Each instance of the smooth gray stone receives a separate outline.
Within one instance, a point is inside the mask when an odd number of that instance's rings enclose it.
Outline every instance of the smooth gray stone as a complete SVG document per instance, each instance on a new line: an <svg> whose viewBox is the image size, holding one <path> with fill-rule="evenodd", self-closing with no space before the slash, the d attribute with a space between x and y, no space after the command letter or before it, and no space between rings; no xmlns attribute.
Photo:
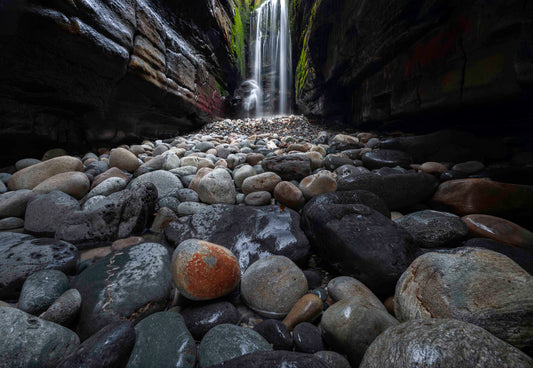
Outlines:
<svg viewBox="0 0 533 368"><path fill-rule="evenodd" d="M426 320L414 320L390 328L377 337L367 350L363 360L359 368L375 368L379 367L396 368L414 367L421 368L459 368L472 367L495 368L533 368L533 360L524 353L492 335L484 329L469 323L451 319L428 319Z"/></svg>
<svg viewBox="0 0 533 368"><path fill-rule="evenodd" d="M29 202L26 209L25 222L24 226L26 231L33 235L41 237L54 237L55 234L61 223L75 211L80 210L80 206L77 200L69 195L60 191L52 191L52 192L38 195Z"/></svg>
<svg viewBox="0 0 533 368"><path fill-rule="evenodd" d="M6 217L8 218L0 219L0 230L4 231L13 229L22 228L24 227L24 221L22 218L12 217Z"/></svg>
<svg viewBox="0 0 533 368"><path fill-rule="evenodd" d="M81 295L77 289L69 289L62 294L48 309L39 316L39 318L65 326L69 326L75 319L81 307Z"/></svg>
<svg viewBox="0 0 533 368"><path fill-rule="evenodd" d="M128 184L128 188L135 188L139 186L144 183L150 183L154 184L157 189L158 194L159 198L171 195L178 189L182 189L183 185L180 179L175 175L168 171L161 170L158 170L141 175L134 179Z"/></svg>
<svg viewBox="0 0 533 368"><path fill-rule="evenodd" d="M20 296L18 304L19 309L31 314L37 315L43 312L51 306L55 300L61 296L69 287L69 281L67 277L63 272L56 270L41 270L29 276L24 283Z"/></svg>
<svg viewBox="0 0 533 368"><path fill-rule="evenodd" d="M57 324L40 319L15 308L5 307L0 307L0 352L0 368L25 368L29 367L50 368L56 368L59 362L66 356L75 351L80 342L78 336L70 330Z"/></svg>
<svg viewBox="0 0 533 368"><path fill-rule="evenodd" d="M271 345L260 335L251 329L229 324L222 324L213 328L205 335L200 344L198 355L200 366L205 367L224 362L243 355L255 352L272 350Z"/></svg>
<svg viewBox="0 0 533 368"><path fill-rule="evenodd" d="M22 190L10 191L0 195L0 218L13 217L24 217L27 205L30 200L38 195L38 193L31 190L25 189L20 189Z"/></svg>
<svg viewBox="0 0 533 368"><path fill-rule="evenodd" d="M189 332L181 315L173 312L160 312L151 315L141 321L135 326L136 338L135 344L126 368L191 368L195 366L196 360L196 347L195 342L190 332Z"/></svg>

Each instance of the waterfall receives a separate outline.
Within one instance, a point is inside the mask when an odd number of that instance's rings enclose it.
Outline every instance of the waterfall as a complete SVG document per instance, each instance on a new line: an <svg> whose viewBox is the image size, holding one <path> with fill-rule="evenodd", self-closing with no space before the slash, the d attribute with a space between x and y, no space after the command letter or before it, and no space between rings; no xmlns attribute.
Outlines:
<svg viewBox="0 0 533 368"><path fill-rule="evenodd" d="M290 87L292 62L290 36L288 17L287 0L267 0L260 5L252 15L250 25L251 29L250 33L253 41L250 59L253 63L251 69L254 88L245 102L245 108L249 111L255 107L255 116L261 116L268 114L286 114L290 112Z"/></svg>

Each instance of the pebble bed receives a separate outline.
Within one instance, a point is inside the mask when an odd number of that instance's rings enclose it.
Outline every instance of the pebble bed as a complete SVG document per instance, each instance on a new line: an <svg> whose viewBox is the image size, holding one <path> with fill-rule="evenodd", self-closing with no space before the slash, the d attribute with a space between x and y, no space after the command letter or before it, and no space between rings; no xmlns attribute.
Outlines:
<svg viewBox="0 0 533 368"><path fill-rule="evenodd" d="M267 118L217 121L184 136L96 150L77 157L59 148L48 151L40 158L25 158L0 171L0 330L10 332L0 335L0 367L288 367L533 367L533 179L533 153L521 150L514 139L481 138L464 132L443 131L421 136L358 131L349 127L313 124L301 115Z"/></svg>

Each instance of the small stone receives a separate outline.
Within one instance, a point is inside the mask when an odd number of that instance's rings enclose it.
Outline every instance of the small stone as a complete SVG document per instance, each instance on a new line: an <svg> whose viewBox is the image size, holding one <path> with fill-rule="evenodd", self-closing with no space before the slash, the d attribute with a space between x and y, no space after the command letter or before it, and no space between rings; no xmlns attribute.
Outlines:
<svg viewBox="0 0 533 368"><path fill-rule="evenodd" d="M247 194L262 191L273 192L276 186L281 180L280 176L272 172L267 172L249 177L248 177L243 181L242 185L242 189L243 193Z"/></svg>
<svg viewBox="0 0 533 368"><path fill-rule="evenodd" d="M295 185L290 182L284 181L278 183L274 189L274 196L278 202L296 210L302 208L305 203L305 199L301 190Z"/></svg>
<svg viewBox="0 0 533 368"><path fill-rule="evenodd" d="M228 294L236 288L240 280L240 269L239 264L236 258L227 248L211 243L195 239L189 239L178 245L173 254L172 259L172 273L174 282L180 292L186 297L192 300L206 300L215 299Z"/></svg>
<svg viewBox="0 0 533 368"><path fill-rule="evenodd" d="M343 157L334 155L328 155L323 161L323 165L325 169L331 171L335 171L337 168L348 165L353 165L353 160L347 157Z"/></svg>
<svg viewBox="0 0 533 368"><path fill-rule="evenodd" d="M287 181L294 180L300 180L307 176L311 173L311 160L303 154L290 154L292 155L287 155L265 158L262 162L262 166L264 170L273 172L279 175L282 179Z"/></svg>
<svg viewBox="0 0 533 368"><path fill-rule="evenodd" d="M31 314L37 315L43 312L51 306L55 300L61 296L69 287L69 282L67 277L63 272L56 270L41 270L29 276L24 283L20 296L18 305L19 309Z"/></svg>
<svg viewBox="0 0 533 368"><path fill-rule="evenodd" d="M6 217L8 218L0 219L0 231L11 230L24 227L24 220L20 218L14 217Z"/></svg>
<svg viewBox="0 0 533 368"><path fill-rule="evenodd" d="M65 326L70 326L76 317L81 307L81 295L77 289L69 289L62 294L59 298L57 298L49 308L39 316L39 318Z"/></svg>
<svg viewBox="0 0 533 368"><path fill-rule="evenodd" d="M226 169L217 168L200 179L198 186L198 192L200 200L205 203L212 204L222 203L231 204L235 204L235 187L231 176Z"/></svg>
<svg viewBox="0 0 533 368"><path fill-rule="evenodd" d="M66 193L77 199L81 199L88 193L90 186L90 182L88 178L84 173L78 172L65 172L53 176L42 182L33 189L35 192L46 193L56 190Z"/></svg>
<svg viewBox="0 0 533 368"><path fill-rule="evenodd" d="M197 167L191 166L184 166L170 170L171 173L178 176L183 177L189 175L194 175L198 171Z"/></svg>
<svg viewBox="0 0 533 368"><path fill-rule="evenodd" d="M128 247L142 243L144 239L142 237L138 236L134 236L132 237L125 238L123 239L119 239L113 242L111 246L111 250L115 252Z"/></svg>
<svg viewBox="0 0 533 368"><path fill-rule="evenodd" d="M88 338L70 355L57 366L57 368L90 367L120 367L126 364L135 343L135 330L131 321L122 321L112 323L103 328Z"/></svg>
<svg viewBox="0 0 533 368"><path fill-rule="evenodd" d="M351 368L350 364L346 358L342 355L336 352L332 351L320 351L315 353L314 354L314 355L328 363L331 368Z"/></svg>
<svg viewBox="0 0 533 368"><path fill-rule="evenodd" d="M448 169L445 165L437 162L425 162L417 169L421 172L432 174L439 173L443 173L449 170Z"/></svg>
<svg viewBox="0 0 533 368"><path fill-rule="evenodd" d="M460 163L453 166L452 169L453 170L464 173L468 175L470 175L478 172L483 170L485 168L484 164L478 161L468 161L466 162Z"/></svg>
<svg viewBox="0 0 533 368"><path fill-rule="evenodd" d="M233 359L253 352L268 351L272 350L271 345L259 334L251 329L240 327L230 324L224 324L216 326L205 335L200 344L198 354L200 367L206 367Z"/></svg>
<svg viewBox="0 0 533 368"><path fill-rule="evenodd" d="M219 302L196 307L192 306L185 309L181 312L188 329L196 340L201 340L206 333L215 326L222 324L236 324L239 320L240 316L236 308L230 302Z"/></svg>
<svg viewBox="0 0 533 368"><path fill-rule="evenodd" d="M244 198L244 203L251 206L261 206L270 204L270 202L272 197L269 191L258 191L246 195L245 200Z"/></svg>
<svg viewBox="0 0 533 368"><path fill-rule="evenodd" d="M254 331L258 332L262 336L271 344L274 350L287 350L291 351L293 347L294 343L293 338L289 330L286 325L279 321L274 319L266 319L254 327Z"/></svg>
<svg viewBox="0 0 533 368"><path fill-rule="evenodd" d="M183 202L179 204L178 209L178 216L187 216L196 214L209 207L209 205L204 203L194 202Z"/></svg>
<svg viewBox="0 0 533 368"><path fill-rule="evenodd" d="M206 167L204 168L199 169L193 177L192 181L189 183L188 188L198 193L199 191L199 184L203 177L204 177L213 171L213 169L211 168Z"/></svg>
<svg viewBox="0 0 533 368"><path fill-rule="evenodd" d="M309 176L303 179L300 184L299 188L302 192L305 198L309 198L325 193L334 192L337 188L337 184L331 173L327 171L322 171L317 174Z"/></svg>
<svg viewBox="0 0 533 368"><path fill-rule="evenodd" d="M158 197L160 198L165 197L171 195L178 189L182 189L183 185L178 177L167 171L161 170L157 170L152 172L144 174L136 178L129 183L128 188L135 188L145 183L152 183L157 189Z"/></svg>
<svg viewBox="0 0 533 368"><path fill-rule="evenodd" d="M116 148L111 150L109 158L109 167L116 167L123 170L130 172L134 172L140 165L139 161L135 154L124 148Z"/></svg>
<svg viewBox="0 0 533 368"><path fill-rule="evenodd" d="M470 234L476 237L482 237L492 239L505 244L526 249L533 251L533 233L510 221L498 217L487 215L481 215L471 215L465 216L461 219L467 226Z"/></svg>
<svg viewBox="0 0 533 368"><path fill-rule="evenodd" d="M295 326L303 322L311 321L318 316L322 312L323 308L323 302L321 298L314 294L306 294L296 302L288 314L283 320L283 324L285 324L289 330L293 330ZM310 352L306 351L300 350L304 352Z"/></svg>
<svg viewBox="0 0 533 368"><path fill-rule="evenodd" d="M333 279L328 283L328 294L334 301L338 301L350 298L356 296L366 300L368 303L376 308L384 310L384 306L378 298L372 292L369 288L355 278L346 276L341 276Z"/></svg>
<svg viewBox="0 0 533 368"><path fill-rule="evenodd" d="M159 312L149 316L138 323L135 327L135 344L126 368L157 368L161 367L188 368L194 368L196 361L196 346L193 338L185 325L183 317L177 313L169 312Z"/></svg>
<svg viewBox="0 0 533 368"><path fill-rule="evenodd" d="M297 325L294 329L293 334L294 343L296 350L302 352L312 354L324 350L324 343L323 343L320 331L316 326L310 323L306 322L302 322Z"/></svg>
<svg viewBox="0 0 533 368"><path fill-rule="evenodd" d="M45 161L18 171L9 178L8 183L8 188L11 190L28 189L32 189L34 188L47 179L59 174L74 171L83 172L84 168L82 162L77 158L69 156L62 156Z"/></svg>
<svg viewBox="0 0 533 368"><path fill-rule="evenodd" d="M315 170L323 166L324 164L324 159L323 155L319 152L313 151L306 153L306 157L310 158L311 164L311 170Z"/></svg>
<svg viewBox="0 0 533 368"><path fill-rule="evenodd" d="M268 317L278 318L287 315L296 302L308 291L307 281L302 271L289 258L282 256L271 256L262 258L250 265L242 277L241 288L241 295L247 305L261 315Z"/></svg>

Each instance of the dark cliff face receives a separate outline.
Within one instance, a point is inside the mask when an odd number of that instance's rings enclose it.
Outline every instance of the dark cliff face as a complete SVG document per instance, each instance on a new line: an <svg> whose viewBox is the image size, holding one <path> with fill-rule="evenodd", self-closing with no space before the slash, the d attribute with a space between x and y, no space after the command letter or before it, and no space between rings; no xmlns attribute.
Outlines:
<svg viewBox="0 0 533 368"><path fill-rule="evenodd" d="M225 105L223 94L234 88L240 78L231 49L234 6L233 0L199 0L192 2L181 0L135 0L9 1L0 3L0 116L1 142L14 150L17 142L24 142L26 146L78 145L89 142L104 142L125 140L130 136L162 137L202 124L215 117L223 116Z"/></svg>
<svg viewBox="0 0 533 368"><path fill-rule="evenodd" d="M357 124L410 117L434 116L449 111L489 112L495 103L503 105L516 101L525 102L532 99L533 71L533 4L529 1L509 0L475 1L421 0L370 1L362 0L297 0L292 2L291 13L296 74L296 103L302 112L328 118L337 118ZM530 106L520 113L527 116L533 111ZM519 111L505 111L508 116Z"/></svg>

